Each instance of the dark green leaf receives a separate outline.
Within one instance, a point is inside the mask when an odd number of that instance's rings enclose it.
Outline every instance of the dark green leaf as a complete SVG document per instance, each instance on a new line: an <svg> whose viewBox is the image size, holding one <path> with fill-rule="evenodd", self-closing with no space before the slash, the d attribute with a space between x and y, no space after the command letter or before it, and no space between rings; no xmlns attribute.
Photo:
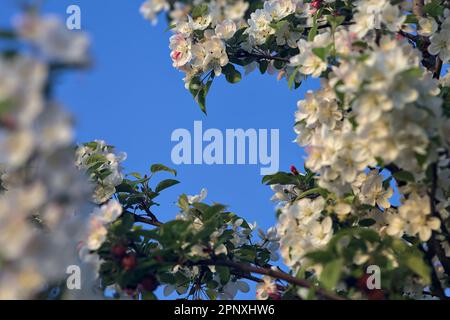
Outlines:
<svg viewBox="0 0 450 320"><path fill-rule="evenodd" d="M158 172L163 171L169 172L176 176L177 175L177 171L166 166L161 164L155 164L151 166L151 172L154 173Z"/></svg>
<svg viewBox="0 0 450 320"><path fill-rule="evenodd" d="M179 181L172 179L168 179L161 181L156 187L155 192L159 193L165 189L180 183Z"/></svg>

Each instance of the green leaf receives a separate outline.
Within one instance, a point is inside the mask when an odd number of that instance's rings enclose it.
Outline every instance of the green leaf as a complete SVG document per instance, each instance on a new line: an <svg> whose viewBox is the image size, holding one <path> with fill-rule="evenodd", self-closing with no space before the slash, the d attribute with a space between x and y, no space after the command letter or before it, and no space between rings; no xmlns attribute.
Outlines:
<svg viewBox="0 0 450 320"><path fill-rule="evenodd" d="M158 184L155 189L155 192L159 193L159 192L163 191L163 190L180 183L179 181L172 179L167 179L165 180L164 180L159 183Z"/></svg>
<svg viewBox="0 0 450 320"><path fill-rule="evenodd" d="M440 1L438 1L435 0L430 3L426 4L423 8L425 12L435 18L441 17L444 13L444 6L440 5Z"/></svg>
<svg viewBox="0 0 450 320"><path fill-rule="evenodd" d="M259 62L259 69L261 74L264 74L266 72L269 65L269 61L267 60L263 60Z"/></svg>
<svg viewBox="0 0 450 320"><path fill-rule="evenodd" d="M204 211L203 215L205 220L207 220L224 211L226 207L224 205L218 204L214 204L206 210Z"/></svg>
<svg viewBox="0 0 450 320"><path fill-rule="evenodd" d="M200 79L198 76L193 78L189 84L189 90L193 96L195 100L200 107L201 111L205 114L207 114L206 109L206 97L208 93L213 82L214 77L214 73L211 72L209 75L209 80L204 84Z"/></svg>
<svg viewBox="0 0 450 320"><path fill-rule="evenodd" d="M279 172L272 175L263 176L262 183L268 185L279 184L284 185L292 184L296 184L300 183L296 176L290 173L280 172Z"/></svg>
<svg viewBox="0 0 450 320"><path fill-rule="evenodd" d="M231 275L230 270L228 267L222 266L217 266L216 269L220 277L220 281L222 285L224 285L229 282Z"/></svg>
<svg viewBox="0 0 450 320"><path fill-rule="evenodd" d="M142 179L142 177L140 173L136 172L133 172L128 174L130 175L137 179Z"/></svg>
<svg viewBox="0 0 450 320"><path fill-rule="evenodd" d="M331 289L335 288L336 285L340 277L342 271L343 265L343 259L341 258L332 261L326 264L323 269L320 277L320 281L322 285L326 288L331 290Z"/></svg>
<svg viewBox="0 0 450 320"><path fill-rule="evenodd" d="M296 79L296 77L299 71L299 67L296 67L292 73L289 77L288 84L289 89L292 90L293 87Z"/></svg>
<svg viewBox="0 0 450 320"><path fill-rule="evenodd" d="M208 13L209 8L207 4L200 4L202 5L195 6L192 11L192 18L195 19L199 17L203 16Z"/></svg>
<svg viewBox="0 0 450 320"><path fill-rule="evenodd" d="M328 21L332 28L333 33L334 32L338 26L342 24L345 20L345 16L339 15L340 16L328 15L327 17L327 21Z"/></svg>
<svg viewBox="0 0 450 320"><path fill-rule="evenodd" d="M308 34L308 41L311 42L312 42L317 34L318 30L317 17L318 19L319 12L319 10L314 16L313 21L313 25Z"/></svg>
<svg viewBox="0 0 450 320"><path fill-rule="evenodd" d="M120 185L116 186L116 192L123 192L130 193L134 192L134 187L127 183L128 182L123 181Z"/></svg>
<svg viewBox="0 0 450 320"><path fill-rule="evenodd" d="M241 81L242 77L241 73L231 64L228 64L222 68L222 72L223 72L228 82L233 84L237 83Z"/></svg>
<svg viewBox="0 0 450 320"><path fill-rule="evenodd" d="M168 26L165 30L165 32L169 31L173 29L177 26L176 24L172 24Z"/></svg>
<svg viewBox="0 0 450 320"><path fill-rule="evenodd" d="M424 262L423 258L418 255L411 255L405 258L405 264L414 272L418 275L428 284L431 282L430 273L430 269L428 265Z"/></svg>
<svg viewBox="0 0 450 320"><path fill-rule="evenodd" d="M179 196L178 203L177 202L178 207L184 211L188 211L189 209L189 204L187 196L184 194L183 194Z"/></svg>
<svg viewBox="0 0 450 320"><path fill-rule="evenodd" d="M399 171L392 174L395 179L399 181L408 182L415 182L415 179L412 173L405 171Z"/></svg>
<svg viewBox="0 0 450 320"><path fill-rule="evenodd" d="M373 219L367 218L369 219L363 219L359 221L359 225L361 226L368 227L373 225L377 222Z"/></svg>
<svg viewBox="0 0 450 320"><path fill-rule="evenodd" d="M328 48L314 48L313 47L312 52L322 60L326 62L328 53Z"/></svg>
<svg viewBox="0 0 450 320"><path fill-rule="evenodd" d="M170 172L171 173L175 176L177 175L177 171L166 166L161 164L153 164L150 169L152 173L154 173L162 171Z"/></svg>

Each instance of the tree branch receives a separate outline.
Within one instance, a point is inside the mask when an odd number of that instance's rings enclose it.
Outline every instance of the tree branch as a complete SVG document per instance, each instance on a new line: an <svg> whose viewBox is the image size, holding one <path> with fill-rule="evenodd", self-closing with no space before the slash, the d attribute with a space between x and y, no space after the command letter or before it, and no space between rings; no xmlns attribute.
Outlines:
<svg viewBox="0 0 450 320"><path fill-rule="evenodd" d="M433 73L434 78L439 79L440 77L441 72L443 64L443 61L437 55L436 60L434 74Z"/></svg>
<svg viewBox="0 0 450 320"><path fill-rule="evenodd" d="M254 57L259 59L262 60L271 60L284 62L288 63L290 60L290 59L282 57L277 56L273 56L269 54L263 54L253 53L255 52L250 53L245 51L238 51L235 56L238 58L250 57Z"/></svg>
<svg viewBox="0 0 450 320"><path fill-rule="evenodd" d="M138 214L127 211L124 212L133 215L134 218L136 222L138 222L150 225L157 227L159 227L163 225L163 223L157 220L138 215Z"/></svg>
<svg viewBox="0 0 450 320"><path fill-rule="evenodd" d="M446 300L450 299L445 294L445 292L440 281L433 263L433 257L434 257L436 253L434 250L434 238L432 237L427 244L427 251L424 252L426 258L431 268L432 273L431 274L432 280L432 284L430 288L431 294L438 297L442 300Z"/></svg>
<svg viewBox="0 0 450 320"><path fill-rule="evenodd" d="M264 268L255 266L248 264L244 264L231 261L223 260L205 260L194 263L196 265L208 265L225 266L234 269L246 272L253 273L270 276L271 277L282 280L294 285L305 288L311 288L315 290L317 294L323 298L331 300L346 300L345 298L336 294L315 286L309 282L292 276L286 273L279 271Z"/></svg>
<svg viewBox="0 0 450 320"><path fill-rule="evenodd" d="M162 225L161 224L155 214L152 213L149 208L146 204L144 200L141 201L141 206L142 208L151 219L151 220L160 225Z"/></svg>

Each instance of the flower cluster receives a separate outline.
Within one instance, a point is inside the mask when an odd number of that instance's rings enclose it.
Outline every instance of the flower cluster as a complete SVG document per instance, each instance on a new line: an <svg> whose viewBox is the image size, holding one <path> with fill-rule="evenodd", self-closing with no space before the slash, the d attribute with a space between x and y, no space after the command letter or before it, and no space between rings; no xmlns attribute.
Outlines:
<svg viewBox="0 0 450 320"><path fill-rule="evenodd" d="M442 112L441 105L443 100L436 96L439 92L438 83L431 75L419 69L419 56L405 41L382 38L379 45L363 59L354 59L342 61L339 66L335 67L320 92L313 97L310 93L305 100L299 102L296 130L299 135L297 141L303 146L308 146L309 154L305 164L312 170L320 174L319 185L339 195L350 192L359 184L361 188L358 192L360 203L372 206L377 205L382 208L390 208L389 199L393 191L382 186L382 178L376 173L372 173L366 178L363 171L368 167L374 167L378 164L393 164L403 170L413 173L420 179L421 171L434 159L433 155L428 155L428 150L433 140L439 139L439 126Z"/></svg>
<svg viewBox="0 0 450 320"><path fill-rule="evenodd" d="M75 162L78 168L88 173L92 182L95 184L95 190L93 196L93 201L98 204L106 202L116 191L115 187L122 183L124 176L122 172L121 162L123 162L126 158L126 153L115 153L114 147L107 145L105 141L97 140L79 146L76 151L76 157Z"/></svg>
<svg viewBox="0 0 450 320"><path fill-rule="evenodd" d="M81 64L86 62L87 38L83 33L72 33L61 27L61 22L49 17L41 17L34 13L22 16L16 30L12 33L14 40L24 41L37 55L27 55L20 52L0 52L0 147L2 170L2 192L0 196L0 241L2 248L0 252L0 299L25 299L32 298L49 289L49 285L56 283L67 278L66 270L69 265L88 266L87 260L81 262L76 251L78 241L88 233L90 206L88 202L90 188L86 180L74 164L73 141L73 131L71 117L48 93L51 83L50 71L53 65ZM90 273L85 272L86 279L90 278Z"/></svg>
<svg viewBox="0 0 450 320"><path fill-rule="evenodd" d="M294 270L298 270L304 261L305 254L322 248L326 245L333 235L332 222L331 218L323 215L322 213L325 209L325 200L321 197L314 199L304 198L291 205L286 206L279 217L279 222L277 226L278 235L280 236L280 251L285 264Z"/></svg>
<svg viewBox="0 0 450 320"><path fill-rule="evenodd" d="M85 65L89 63L89 52L90 41L88 37L85 33L79 32L69 31L61 20L56 16L51 15L47 16L41 16L36 13L32 12L20 16L17 22L17 31L20 37L30 43L33 47L37 49L39 57L52 64L62 64L80 66Z"/></svg>
<svg viewBox="0 0 450 320"><path fill-rule="evenodd" d="M448 9L444 12L444 16L440 18L441 22L439 25L436 21L433 17L423 18L419 21L420 28L418 31L420 35L426 36L430 36L430 44L428 47L428 52L432 55L438 55L443 62L448 62L450 59L450 40L448 35L450 31L450 9ZM440 30L436 30L440 24Z"/></svg>

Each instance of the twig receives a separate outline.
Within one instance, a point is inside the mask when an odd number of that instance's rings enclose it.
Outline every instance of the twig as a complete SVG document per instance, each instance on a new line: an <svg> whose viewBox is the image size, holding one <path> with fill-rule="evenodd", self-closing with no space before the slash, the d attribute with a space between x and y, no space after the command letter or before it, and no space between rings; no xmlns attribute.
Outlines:
<svg viewBox="0 0 450 320"><path fill-rule="evenodd" d="M157 223L161 224L155 214L152 213L149 208L146 204L144 200L141 201L141 206L142 208L146 213L152 220L153 221Z"/></svg>
<svg viewBox="0 0 450 320"><path fill-rule="evenodd" d="M223 260L205 260L203 261L199 261L193 264L200 265L209 265L224 266L246 272L260 274L269 276L278 279L283 280L294 285L299 286L305 288L310 288L314 289L317 294L322 297L326 299L333 300L346 300L345 298L336 294L315 286L309 282L305 280L299 279L288 274L283 272L264 268L255 266L248 264L244 264L231 261Z"/></svg>
<svg viewBox="0 0 450 320"><path fill-rule="evenodd" d="M134 213L127 211L124 212L133 215L134 218L136 222L144 223L150 225L157 227L159 227L163 225L163 223L157 220L152 220L154 219L144 217Z"/></svg>
<svg viewBox="0 0 450 320"><path fill-rule="evenodd" d="M436 57L436 60L434 74L433 73L434 78L439 79L441 71L443 65L443 61L439 57Z"/></svg>
<svg viewBox="0 0 450 320"><path fill-rule="evenodd" d="M442 300L446 300L450 299L445 294L445 292L440 281L433 263L433 257L435 256L435 252L433 246L433 244L434 238L432 237L427 244L427 251L424 252L426 258L430 265L432 273L431 272L432 281L432 285L430 289L432 294L438 297Z"/></svg>
<svg viewBox="0 0 450 320"><path fill-rule="evenodd" d="M236 53L236 57L238 58L247 57L254 57L263 60L271 60L284 62L288 63L290 60L287 58L277 56L273 56L269 54L265 54L251 53L244 51L240 51Z"/></svg>

